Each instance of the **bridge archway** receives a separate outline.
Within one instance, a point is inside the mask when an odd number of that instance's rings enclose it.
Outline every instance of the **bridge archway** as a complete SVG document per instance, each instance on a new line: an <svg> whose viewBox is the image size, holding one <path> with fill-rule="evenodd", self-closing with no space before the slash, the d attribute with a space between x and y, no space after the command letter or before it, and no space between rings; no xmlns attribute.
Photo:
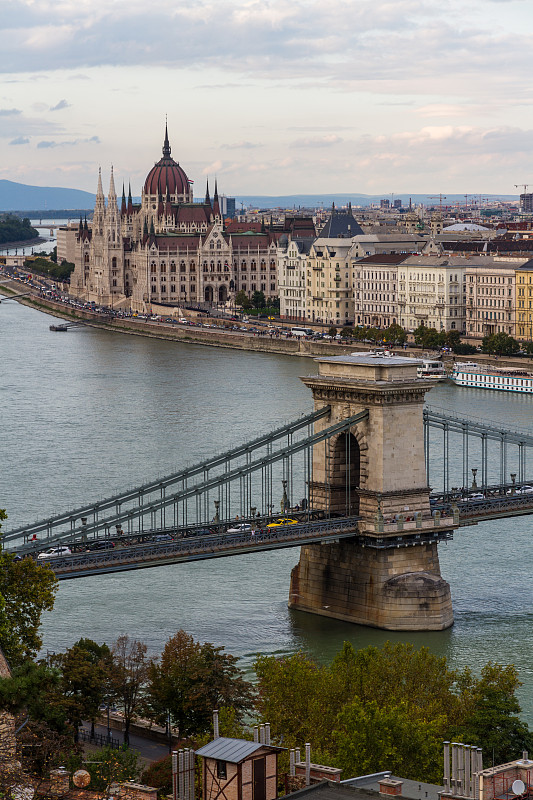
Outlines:
<svg viewBox="0 0 533 800"><path fill-rule="evenodd" d="M329 473L330 483L330 501L331 511L348 516L359 514L359 495L358 490L361 483L361 453L359 443L354 434L350 432L339 434L333 446L330 457Z"/></svg>

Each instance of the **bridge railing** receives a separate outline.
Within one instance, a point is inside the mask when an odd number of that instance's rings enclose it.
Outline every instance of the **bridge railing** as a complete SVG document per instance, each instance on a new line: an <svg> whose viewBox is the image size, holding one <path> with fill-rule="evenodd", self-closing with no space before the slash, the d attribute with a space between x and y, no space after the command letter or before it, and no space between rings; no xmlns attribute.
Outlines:
<svg viewBox="0 0 533 800"><path fill-rule="evenodd" d="M354 535L357 531L358 516L325 520L309 523L246 531L231 534L227 533L213 534L192 538L183 538L167 543L149 543L102 551L92 551L67 555L48 559L46 563L58 574L99 567L105 567L110 572L113 565L147 565L151 561L161 561L182 556L192 557L206 552L223 555L242 548L259 547L267 545L280 546L290 544L296 546L303 541L319 540L325 537L329 539L339 536Z"/></svg>

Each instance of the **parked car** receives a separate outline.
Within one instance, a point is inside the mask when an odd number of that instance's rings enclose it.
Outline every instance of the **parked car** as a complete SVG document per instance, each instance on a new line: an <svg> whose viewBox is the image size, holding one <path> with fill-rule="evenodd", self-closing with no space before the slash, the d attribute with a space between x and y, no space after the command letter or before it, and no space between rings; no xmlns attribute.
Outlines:
<svg viewBox="0 0 533 800"><path fill-rule="evenodd" d="M60 557L62 556L71 554L70 548L66 546L57 546L51 548L47 551L42 552L37 556L38 560L42 560L50 558Z"/></svg>
<svg viewBox="0 0 533 800"><path fill-rule="evenodd" d="M290 518L285 517L283 518L279 518L272 522L267 525L268 528L285 526L290 525L298 524L297 520Z"/></svg>

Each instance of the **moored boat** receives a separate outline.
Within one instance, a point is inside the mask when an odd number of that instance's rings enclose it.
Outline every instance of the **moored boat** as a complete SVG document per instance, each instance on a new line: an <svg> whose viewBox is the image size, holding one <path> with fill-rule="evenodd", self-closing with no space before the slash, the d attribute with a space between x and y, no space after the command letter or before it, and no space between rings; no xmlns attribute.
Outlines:
<svg viewBox="0 0 533 800"><path fill-rule="evenodd" d="M446 369L442 361L434 359L428 359L424 358L419 366L417 366L417 377L422 378L429 378L441 380L445 380L447 377Z"/></svg>
<svg viewBox="0 0 533 800"><path fill-rule="evenodd" d="M533 393L533 374L524 369L508 367L479 364L475 362L456 362L452 373L450 377L453 382L461 386L522 393Z"/></svg>

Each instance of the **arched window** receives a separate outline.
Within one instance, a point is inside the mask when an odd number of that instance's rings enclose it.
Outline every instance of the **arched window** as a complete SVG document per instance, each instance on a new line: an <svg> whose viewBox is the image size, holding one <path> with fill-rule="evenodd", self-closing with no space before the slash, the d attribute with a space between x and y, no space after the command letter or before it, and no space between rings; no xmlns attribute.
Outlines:
<svg viewBox="0 0 533 800"><path fill-rule="evenodd" d="M170 271L171 273L175 273L176 271L176 266L175 261L171 261L170 264Z"/></svg>
<svg viewBox="0 0 533 800"><path fill-rule="evenodd" d="M112 259L112 269L116 269L117 267L117 258L114 256Z"/></svg>
<svg viewBox="0 0 533 800"><path fill-rule="evenodd" d="M218 240L216 245L217 249L221 249L221 242L222 241Z"/></svg>
<svg viewBox="0 0 533 800"><path fill-rule="evenodd" d="M217 272L223 271L222 270L222 265L221 261L218 261L217 264Z"/></svg>

